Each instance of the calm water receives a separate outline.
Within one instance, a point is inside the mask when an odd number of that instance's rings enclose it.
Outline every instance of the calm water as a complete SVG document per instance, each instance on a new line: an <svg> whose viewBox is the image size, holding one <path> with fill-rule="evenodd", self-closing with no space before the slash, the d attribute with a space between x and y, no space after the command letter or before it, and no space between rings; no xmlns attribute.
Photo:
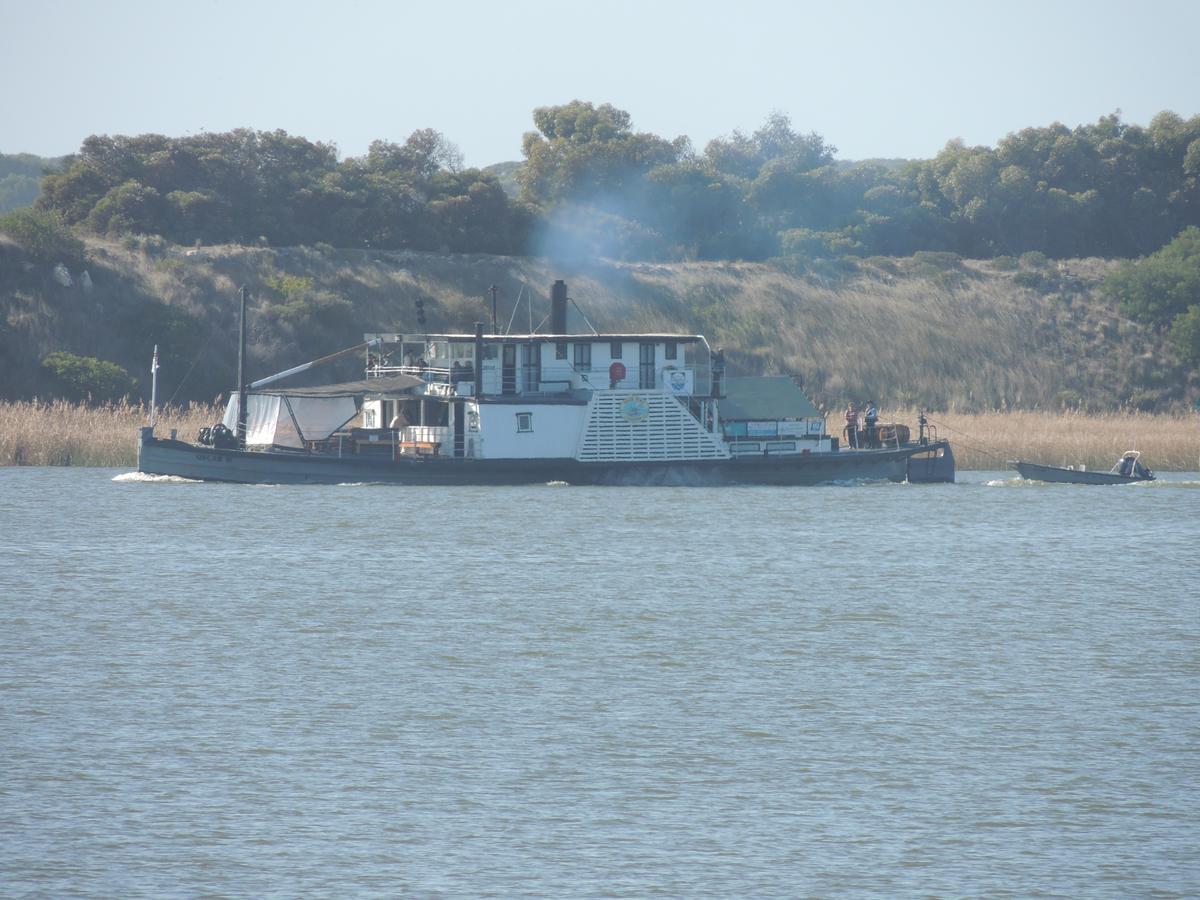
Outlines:
<svg viewBox="0 0 1200 900"><path fill-rule="evenodd" d="M247 487L115 480L116 470L0 469L0 893L6 896L337 895L728 896L1168 896L1200 894L1200 475L1168 475L1170 483L1102 488L1016 484L1007 473L960 473L960 485L769 489Z"/></svg>

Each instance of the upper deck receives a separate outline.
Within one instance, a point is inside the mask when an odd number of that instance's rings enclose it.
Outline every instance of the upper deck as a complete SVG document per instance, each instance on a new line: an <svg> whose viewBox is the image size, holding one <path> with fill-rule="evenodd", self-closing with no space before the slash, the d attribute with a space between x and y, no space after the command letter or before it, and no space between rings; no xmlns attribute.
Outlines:
<svg viewBox="0 0 1200 900"><path fill-rule="evenodd" d="M595 390L662 390L683 396L708 397L712 394L715 355L702 335L638 333L546 334L366 334L363 339L379 341L368 359L367 377L400 374L416 375L433 384L446 384L455 395L502 398L509 397L525 399L583 397Z"/></svg>

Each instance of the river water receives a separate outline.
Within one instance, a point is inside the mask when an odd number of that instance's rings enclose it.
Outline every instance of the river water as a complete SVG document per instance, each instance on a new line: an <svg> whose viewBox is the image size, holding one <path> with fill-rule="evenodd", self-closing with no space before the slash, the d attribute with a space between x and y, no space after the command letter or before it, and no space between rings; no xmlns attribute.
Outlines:
<svg viewBox="0 0 1200 900"><path fill-rule="evenodd" d="M0 469L0 894L7 896L720 896L1194 896L1200 893L1200 474L1167 474L1161 483L1116 488L1015 483L1011 473L960 473L959 485L802 488L535 488L255 487L152 481L99 469Z"/></svg>

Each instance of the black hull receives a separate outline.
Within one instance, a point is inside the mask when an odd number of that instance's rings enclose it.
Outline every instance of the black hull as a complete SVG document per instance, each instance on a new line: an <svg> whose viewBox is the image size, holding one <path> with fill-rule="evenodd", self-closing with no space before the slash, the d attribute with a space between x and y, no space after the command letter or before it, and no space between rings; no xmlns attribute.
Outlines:
<svg viewBox="0 0 1200 900"><path fill-rule="evenodd" d="M1015 460L1010 463L1024 479L1053 483L1099 485L1127 484L1155 480L1153 474L1149 477L1140 477L1124 476L1108 472L1094 472L1055 466L1050 466L1028 462L1023 460Z"/></svg>
<svg viewBox="0 0 1200 900"><path fill-rule="evenodd" d="M196 480L262 484L315 484L378 483L412 485L526 485L560 481L575 485L813 485L852 481L907 481L910 456L942 447L950 454L945 442L889 449L704 461L621 462L585 463L570 459L458 459L446 457L402 458L398 460L271 451L244 451L206 447L175 440L156 439L143 432L138 455L138 471L146 474L177 476ZM950 472L942 471L940 481L953 481L952 459Z"/></svg>

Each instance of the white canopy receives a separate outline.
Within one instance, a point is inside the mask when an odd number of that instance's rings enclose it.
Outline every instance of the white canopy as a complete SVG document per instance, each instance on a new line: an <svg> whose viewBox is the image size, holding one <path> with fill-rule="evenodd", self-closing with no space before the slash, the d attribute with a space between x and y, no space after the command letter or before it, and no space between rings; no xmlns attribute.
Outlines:
<svg viewBox="0 0 1200 900"><path fill-rule="evenodd" d="M357 415L358 408L353 396L311 397L290 396L282 394L247 393L246 444L255 446L274 445L302 449L305 441L324 440ZM238 417L238 394L233 392L223 419L224 426L235 431Z"/></svg>

